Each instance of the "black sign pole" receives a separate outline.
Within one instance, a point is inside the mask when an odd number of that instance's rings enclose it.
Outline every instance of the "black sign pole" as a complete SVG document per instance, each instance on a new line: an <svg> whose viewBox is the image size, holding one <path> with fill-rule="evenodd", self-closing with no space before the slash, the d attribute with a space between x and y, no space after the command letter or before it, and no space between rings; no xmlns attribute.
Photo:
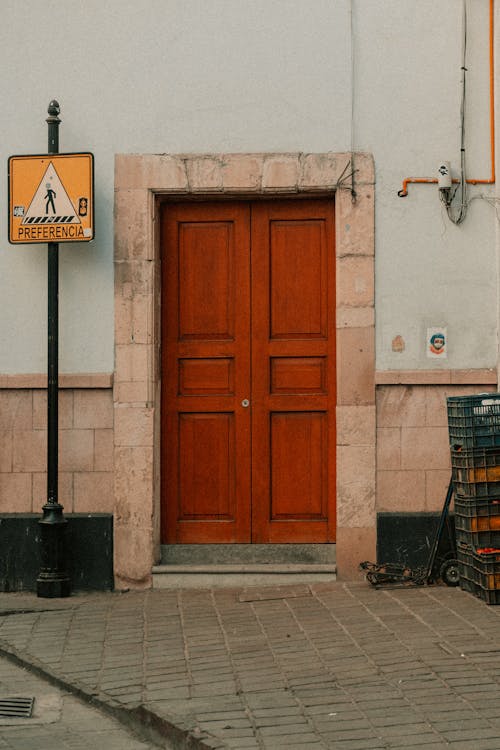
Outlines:
<svg viewBox="0 0 500 750"><path fill-rule="evenodd" d="M63 515L63 506L58 503L58 397L59 393L58 374L58 298L59 276L59 243L48 243L48 374L47 397L47 501L43 508L43 515L40 521L41 555L41 568L37 581L37 596L47 598L66 597L70 595L70 581L67 572L65 535L67 522ZM60 108L58 102L53 99L48 106L48 154L55 154L59 153L59 116Z"/></svg>

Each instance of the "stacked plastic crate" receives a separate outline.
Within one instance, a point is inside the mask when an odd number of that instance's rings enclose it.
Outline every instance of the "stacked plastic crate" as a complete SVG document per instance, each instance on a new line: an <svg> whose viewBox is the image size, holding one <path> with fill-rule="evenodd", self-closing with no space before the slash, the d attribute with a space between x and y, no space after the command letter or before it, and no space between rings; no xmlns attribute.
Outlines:
<svg viewBox="0 0 500 750"><path fill-rule="evenodd" d="M447 401L455 513L455 524L461 588L474 594L490 604L500 604L500 393L490 393L471 396L449 397Z"/></svg>

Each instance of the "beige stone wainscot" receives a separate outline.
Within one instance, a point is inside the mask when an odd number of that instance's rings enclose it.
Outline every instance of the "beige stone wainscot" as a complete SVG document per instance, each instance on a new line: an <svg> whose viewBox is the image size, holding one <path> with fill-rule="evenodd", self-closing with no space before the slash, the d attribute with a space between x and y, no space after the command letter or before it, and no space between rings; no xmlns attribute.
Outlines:
<svg viewBox="0 0 500 750"><path fill-rule="evenodd" d="M65 513L114 513L114 421L112 375L108 373L90 374L61 374L59 380L59 502L63 505ZM47 499L47 398L46 394L47 376L42 374L0 375L0 513L39 513Z"/></svg>
<svg viewBox="0 0 500 750"><path fill-rule="evenodd" d="M492 369L450 370L380 371L376 373L377 393L377 512L436 512L442 509L451 474L451 459L448 431L446 400L448 396L464 396L497 390L497 371Z"/></svg>

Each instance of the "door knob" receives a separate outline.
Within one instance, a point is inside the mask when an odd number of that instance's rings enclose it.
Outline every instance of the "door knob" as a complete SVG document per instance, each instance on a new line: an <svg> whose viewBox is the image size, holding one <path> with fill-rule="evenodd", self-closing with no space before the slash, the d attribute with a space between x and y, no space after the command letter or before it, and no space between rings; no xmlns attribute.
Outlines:
<svg viewBox="0 0 500 750"><path fill-rule="evenodd" d="M250 402L248 399L243 399L241 403L242 406L246 408L249 406Z"/></svg>

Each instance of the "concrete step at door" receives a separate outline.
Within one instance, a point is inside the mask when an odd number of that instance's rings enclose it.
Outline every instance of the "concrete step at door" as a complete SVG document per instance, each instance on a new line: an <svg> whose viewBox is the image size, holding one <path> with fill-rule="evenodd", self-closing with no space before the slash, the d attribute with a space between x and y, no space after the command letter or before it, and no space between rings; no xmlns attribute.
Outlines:
<svg viewBox="0 0 500 750"><path fill-rule="evenodd" d="M223 544L219 545L162 545L162 563L153 567L153 588L235 587L261 585L279 585L336 580L335 544L277 544L263 545L241 544Z"/></svg>

